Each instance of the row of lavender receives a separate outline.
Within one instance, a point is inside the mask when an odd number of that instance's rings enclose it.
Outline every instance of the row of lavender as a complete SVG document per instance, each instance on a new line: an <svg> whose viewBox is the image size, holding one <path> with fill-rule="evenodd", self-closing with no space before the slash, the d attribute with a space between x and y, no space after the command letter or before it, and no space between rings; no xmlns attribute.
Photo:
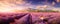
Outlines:
<svg viewBox="0 0 60 24"><path fill-rule="evenodd" d="M35 12L31 13L32 17L33 24L35 21L35 24L56 24L60 24L60 13L54 12L56 13L52 12L44 12L34 13ZM41 22L42 22L43 23L41 23Z"/></svg>
<svg viewBox="0 0 60 24"><path fill-rule="evenodd" d="M59 24L60 22L60 17L59 13L21 13L17 14L9 14L11 15L8 14L7 16L3 15L0 15L0 24Z"/></svg>

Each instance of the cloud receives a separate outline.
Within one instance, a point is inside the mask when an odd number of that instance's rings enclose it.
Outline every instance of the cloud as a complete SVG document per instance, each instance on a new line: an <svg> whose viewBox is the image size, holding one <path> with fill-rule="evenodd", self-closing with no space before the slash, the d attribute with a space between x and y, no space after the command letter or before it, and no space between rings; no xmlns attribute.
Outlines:
<svg viewBox="0 0 60 24"><path fill-rule="evenodd" d="M22 0L0 0L0 12L7 12L7 11L11 12L11 10L14 10L20 8L20 9L24 7L18 6L15 4L20 4L20 5L24 4L24 1Z"/></svg>
<svg viewBox="0 0 60 24"><path fill-rule="evenodd" d="M23 0L0 0L0 12L14 12L12 11L16 12L18 10L19 13L19 10L25 10L29 7L30 7L34 6L30 4L32 3L27 3Z"/></svg>
<svg viewBox="0 0 60 24"><path fill-rule="evenodd" d="M8 9L9 12L13 12L14 10L14 12L18 11L19 12L21 10L27 10L29 8L34 8L32 9L37 8L46 8L51 5L39 5L41 4L36 5L30 4L33 2L29 2L29 3L24 0L0 0L0 12L2 12L6 11L6 13ZM54 4L55 3L51 4L54 5ZM52 7L53 7L53 6L52 5Z"/></svg>
<svg viewBox="0 0 60 24"><path fill-rule="evenodd" d="M58 2L60 2L60 0L55 0Z"/></svg>

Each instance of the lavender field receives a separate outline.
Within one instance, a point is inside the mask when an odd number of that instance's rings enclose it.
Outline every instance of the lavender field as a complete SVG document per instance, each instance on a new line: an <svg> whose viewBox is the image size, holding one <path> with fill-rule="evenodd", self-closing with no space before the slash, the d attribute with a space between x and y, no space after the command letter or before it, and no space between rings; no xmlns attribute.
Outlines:
<svg viewBox="0 0 60 24"><path fill-rule="evenodd" d="M54 12L28 12L24 13L12 13L8 14L10 13L6 14L0 14L0 24L60 24L60 13Z"/></svg>

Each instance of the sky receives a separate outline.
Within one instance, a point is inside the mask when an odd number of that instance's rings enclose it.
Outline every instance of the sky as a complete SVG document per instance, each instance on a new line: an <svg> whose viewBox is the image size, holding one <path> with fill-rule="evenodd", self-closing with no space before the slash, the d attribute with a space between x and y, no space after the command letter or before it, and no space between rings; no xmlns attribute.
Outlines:
<svg viewBox="0 0 60 24"><path fill-rule="evenodd" d="M56 7L60 7L60 1L54 0L26 0L29 4L31 1L31 4L36 5L49 5L47 4L52 5L53 1L55 3L54 6Z"/></svg>
<svg viewBox="0 0 60 24"><path fill-rule="evenodd" d="M4 12L3 11L11 11L11 10L14 11L15 10L16 11L16 10L23 10L23 9L26 10L27 8L32 8L33 9L35 8L37 9L37 8L60 8L60 0L0 0L0 11ZM2 10L4 10L2 11Z"/></svg>

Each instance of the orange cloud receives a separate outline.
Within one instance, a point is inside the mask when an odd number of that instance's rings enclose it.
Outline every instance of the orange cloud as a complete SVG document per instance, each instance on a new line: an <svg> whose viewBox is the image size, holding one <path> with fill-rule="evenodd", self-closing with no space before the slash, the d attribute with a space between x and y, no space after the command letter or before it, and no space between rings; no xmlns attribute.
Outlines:
<svg viewBox="0 0 60 24"><path fill-rule="evenodd" d="M12 11L16 12L14 11L18 9L19 10L20 9L21 10L25 7L23 6L17 6L16 4L22 5L26 2L22 0L0 0L0 12L14 12Z"/></svg>
<svg viewBox="0 0 60 24"><path fill-rule="evenodd" d="M47 8L49 6L45 5L41 6L42 5L38 5L35 7L39 9L40 8Z"/></svg>
<svg viewBox="0 0 60 24"><path fill-rule="evenodd" d="M60 2L60 0L57 0L57 2Z"/></svg>
<svg viewBox="0 0 60 24"><path fill-rule="evenodd" d="M22 4L24 4L26 2L22 0L0 0L0 1L4 2L8 3L6 2L11 3Z"/></svg>

